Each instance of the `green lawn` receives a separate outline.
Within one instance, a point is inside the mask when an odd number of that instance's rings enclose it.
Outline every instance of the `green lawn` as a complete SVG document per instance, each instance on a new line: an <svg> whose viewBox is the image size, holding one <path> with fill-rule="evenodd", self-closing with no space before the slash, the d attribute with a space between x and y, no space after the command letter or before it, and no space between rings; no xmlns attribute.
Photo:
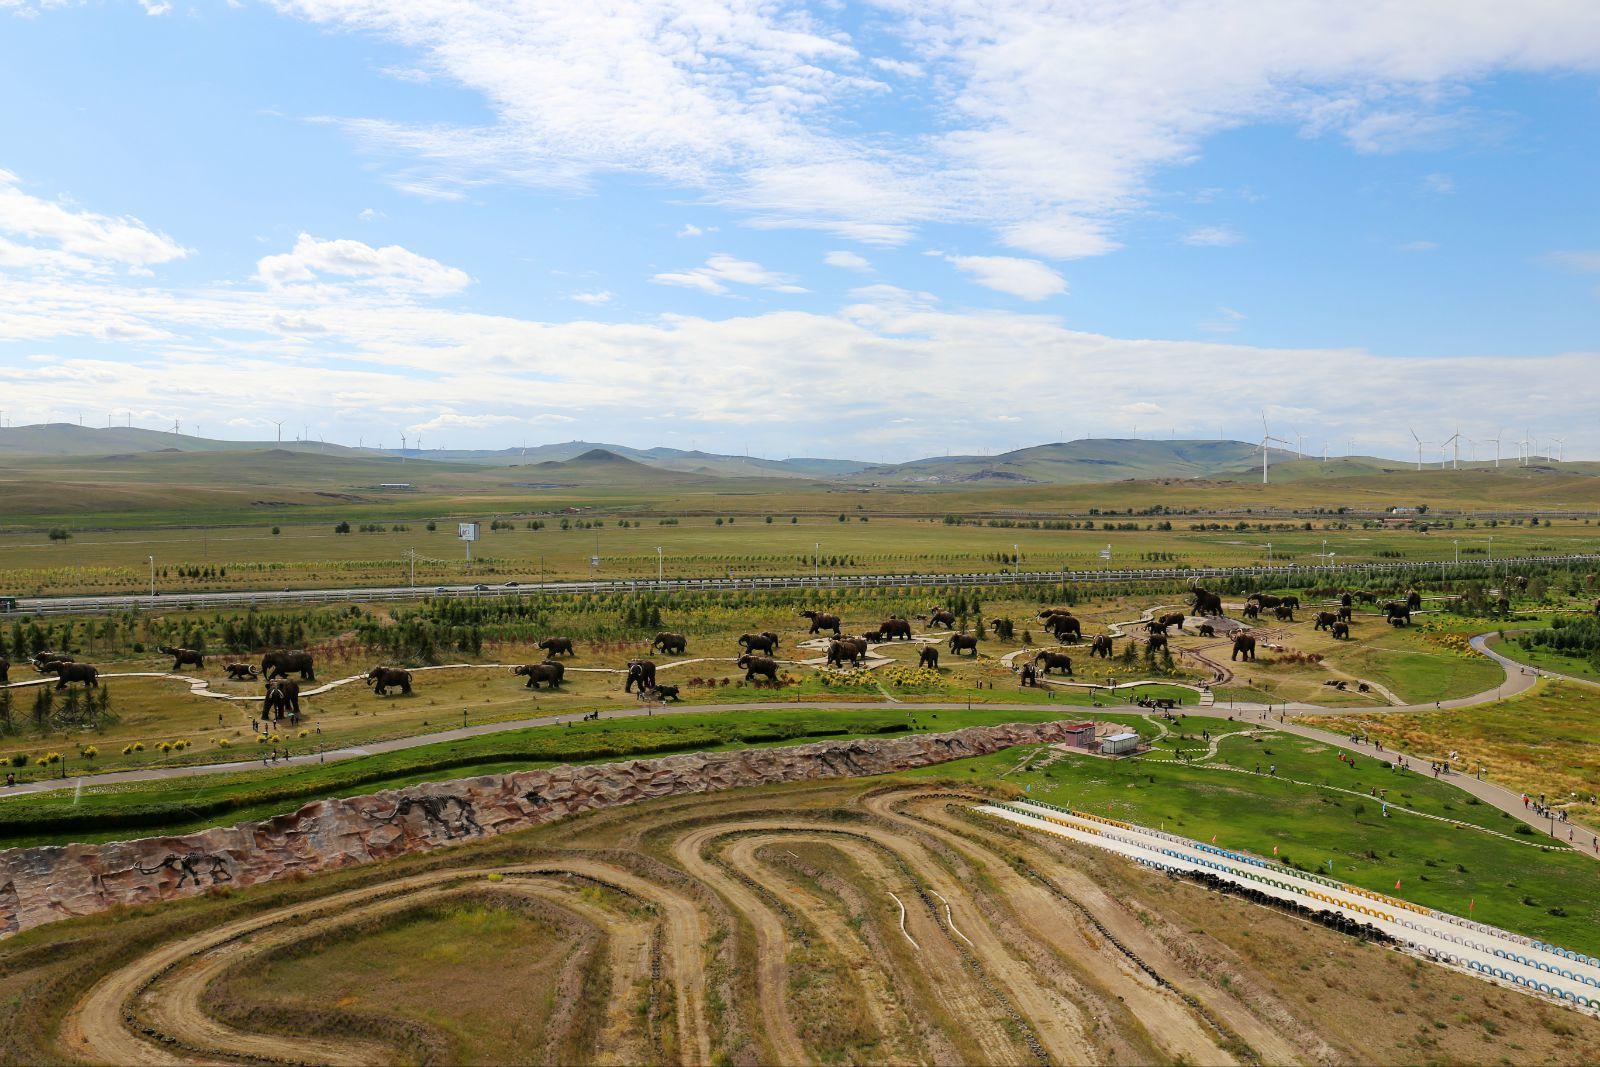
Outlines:
<svg viewBox="0 0 1600 1067"><path fill-rule="evenodd" d="M1015 750L908 773L920 777L950 777L1029 788L1036 799L1130 821L1270 857L1277 846L1280 860L1447 911L1476 918L1590 953L1600 952L1600 866L1592 857L1535 846L1545 837L1516 834L1517 821L1430 777L1387 769L1380 761L1357 755L1354 768L1338 760L1335 749L1288 735L1271 733L1261 740L1229 739L1220 744L1219 760L1250 770L1277 764L1277 779L1169 761L1161 751L1155 759L1108 760L1071 755L1047 767L1013 772L1023 755ZM1182 729L1197 736L1202 729L1225 733L1242 728L1242 724L1190 716ZM1356 790L1387 789L1391 812L1385 819L1378 799L1354 796L1324 786ZM1494 830L1505 837L1401 812L1400 806Z"/></svg>
<svg viewBox="0 0 1600 1067"><path fill-rule="evenodd" d="M1502 655L1517 662L1571 676L1600 682L1600 671L1588 657L1565 655L1542 648L1525 648L1515 639L1515 634L1507 631L1507 639L1491 638L1488 646Z"/></svg>

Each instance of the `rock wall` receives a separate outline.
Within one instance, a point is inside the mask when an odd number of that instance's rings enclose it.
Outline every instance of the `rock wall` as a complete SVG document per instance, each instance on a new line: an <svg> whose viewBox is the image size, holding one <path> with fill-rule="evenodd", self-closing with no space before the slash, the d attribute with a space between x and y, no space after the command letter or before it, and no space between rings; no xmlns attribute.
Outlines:
<svg viewBox="0 0 1600 1067"><path fill-rule="evenodd" d="M195 895L219 885L241 887L272 881L295 872L320 873L524 829L582 813L650 799L772 783L880 774L990 753L1013 745L1063 741L1065 722L970 728L947 733L830 742L723 753L695 753L609 764L570 766L425 784L358 797L317 801L284 816L186 835L101 844L33 847L0 851L0 937L52 921L111 908Z"/></svg>

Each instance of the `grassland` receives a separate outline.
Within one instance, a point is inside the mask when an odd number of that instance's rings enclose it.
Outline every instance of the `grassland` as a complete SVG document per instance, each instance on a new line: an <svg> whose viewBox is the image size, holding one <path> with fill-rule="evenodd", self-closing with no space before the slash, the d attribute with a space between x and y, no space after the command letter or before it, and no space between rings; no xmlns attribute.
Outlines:
<svg viewBox="0 0 1600 1067"><path fill-rule="evenodd" d="M706 577L727 575L998 571L1020 556L1023 568L1092 570L1141 566L1241 566L1322 561L1324 548L1345 563L1394 560L1447 562L1454 559L1458 540L1464 560L1486 559L1491 535L1495 555L1592 552L1600 543L1600 527L1573 518L1541 526L1465 524L1427 534L1397 528L1338 528L1342 520L1224 519L1220 530L1194 531L1181 518L1088 519L1094 530L945 524L944 520L888 517L852 499L827 516L786 512L673 516L675 524L602 510L572 521L604 523L601 527L560 529L563 516L538 511L544 529L526 529L526 512L509 531L484 529L470 570L452 519L441 519L430 532L425 521L384 521L385 532L334 533L336 518L319 524L262 524L111 531L79 530L67 541L51 541L43 529L0 531L0 589L23 596L148 591L152 555L158 592L168 595L214 589L270 589L389 585L490 582L588 578ZM1132 523L1137 529L1104 529L1106 523ZM1173 530L1154 528L1170 520Z"/></svg>
<svg viewBox="0 0 1600 1067"><path fill-rule="evenodd" d="M1577 684L1548 681L1517 697L1447 713L1372 717L1322 722L1310 717L1301 721L1334 729L1357 729L1395 750L1438 761L1456 753L1453 763L1461 773L1476 773L1481 766L1484 777L1516 792L1546 796L1550 805L1591 823L1600 816L1600 691ZM1580 840L1589 835L1580 827L1575 830Z"/></svg>
<svg viewBox="0 0 1600 1067"><path fill-rule="evenodd" d="M1007 784L1042 800L1250 851L1401 897L1593 953L1600 953L1600 890L1593 857L1539 846L1542 837L1517 834L1519 822L1438 780L1366 757L1343 763L1336 748L1271 730L1249 735L1242 723L1191 715L1173 729L1189 738L1168 738L1150 758L1114 761L1085 756L1037 757L1024 766L1015 751L966 762L958 772L969 782ZM1223 738L1213 760L1205 760L1202 730ZM1199 762L1172 762L1170 749L1183 747ZM1411 811L1468 824L1464 827L1417 816ZM910 774L937 777L947 768L930 768ZM1139 730L1150 737L1159 727L1146 721ZM1350 720L1340 719L1325 726L1349 730ZM1399 719L1374 720L1383 729Z"/></svg>

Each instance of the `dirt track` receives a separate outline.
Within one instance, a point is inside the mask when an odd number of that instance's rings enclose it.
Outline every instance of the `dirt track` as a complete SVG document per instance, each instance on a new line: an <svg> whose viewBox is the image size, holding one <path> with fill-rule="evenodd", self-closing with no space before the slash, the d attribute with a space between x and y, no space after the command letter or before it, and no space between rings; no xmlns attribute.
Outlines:
<svg viewBox="0 0 1600 1067"><path fill-rule="evenodd" d="M1362 1057L1370 1036L1359 1002L1325 990L1314 1005L1295 996L1298 953L1263 962L1212 931L1304 940L1317 959L1339 961L1354 986L1377 985L1392 970L1393 985L1418 998L1401 957L1300 922L1164 879L1046 835L1010 834L972 812L975 797L866 783L814 783L753 792L686 797L583 818L538 832L536 843L489 866L475 846L388 874L349 872L362 886L332 881L325 896L250 910L251 892L215 906L230 909L216 924L125 960L73 995L54 1042L57 1055L74 1061L153 1064L228 1062L392 1063L417 1057L377 1032L343 1030L323 1003L298 1004L294 1022L273 1016L285 994L251 1005L252 979L275 953L362 937L430 903L527 901L580 932L601 986L589 999L568 991L549 1004L515 1001L519 1016L535 1016L544 1044L526 1050L531 1061L668 1062L796 1063L822 1061L965 1063L1329 1062ZM436 1020L402 1019L426 1036L424 1060L471 1060L474 1053ZM1442 972L1430 977L1458 1002L1496 995L1489 986Z"/></svg>

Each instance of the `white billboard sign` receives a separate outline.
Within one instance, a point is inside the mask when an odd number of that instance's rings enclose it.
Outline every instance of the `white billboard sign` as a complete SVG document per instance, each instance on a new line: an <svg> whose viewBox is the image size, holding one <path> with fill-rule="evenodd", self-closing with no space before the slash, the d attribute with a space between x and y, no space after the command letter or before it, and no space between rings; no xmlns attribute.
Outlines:
<svg viewBox="0 0 1600 1067"><path fill-rule="evenodd" d="M479 540L480 536L480 524L475 522L458 524L458 538L464 541L471 542Z"/></svg>

